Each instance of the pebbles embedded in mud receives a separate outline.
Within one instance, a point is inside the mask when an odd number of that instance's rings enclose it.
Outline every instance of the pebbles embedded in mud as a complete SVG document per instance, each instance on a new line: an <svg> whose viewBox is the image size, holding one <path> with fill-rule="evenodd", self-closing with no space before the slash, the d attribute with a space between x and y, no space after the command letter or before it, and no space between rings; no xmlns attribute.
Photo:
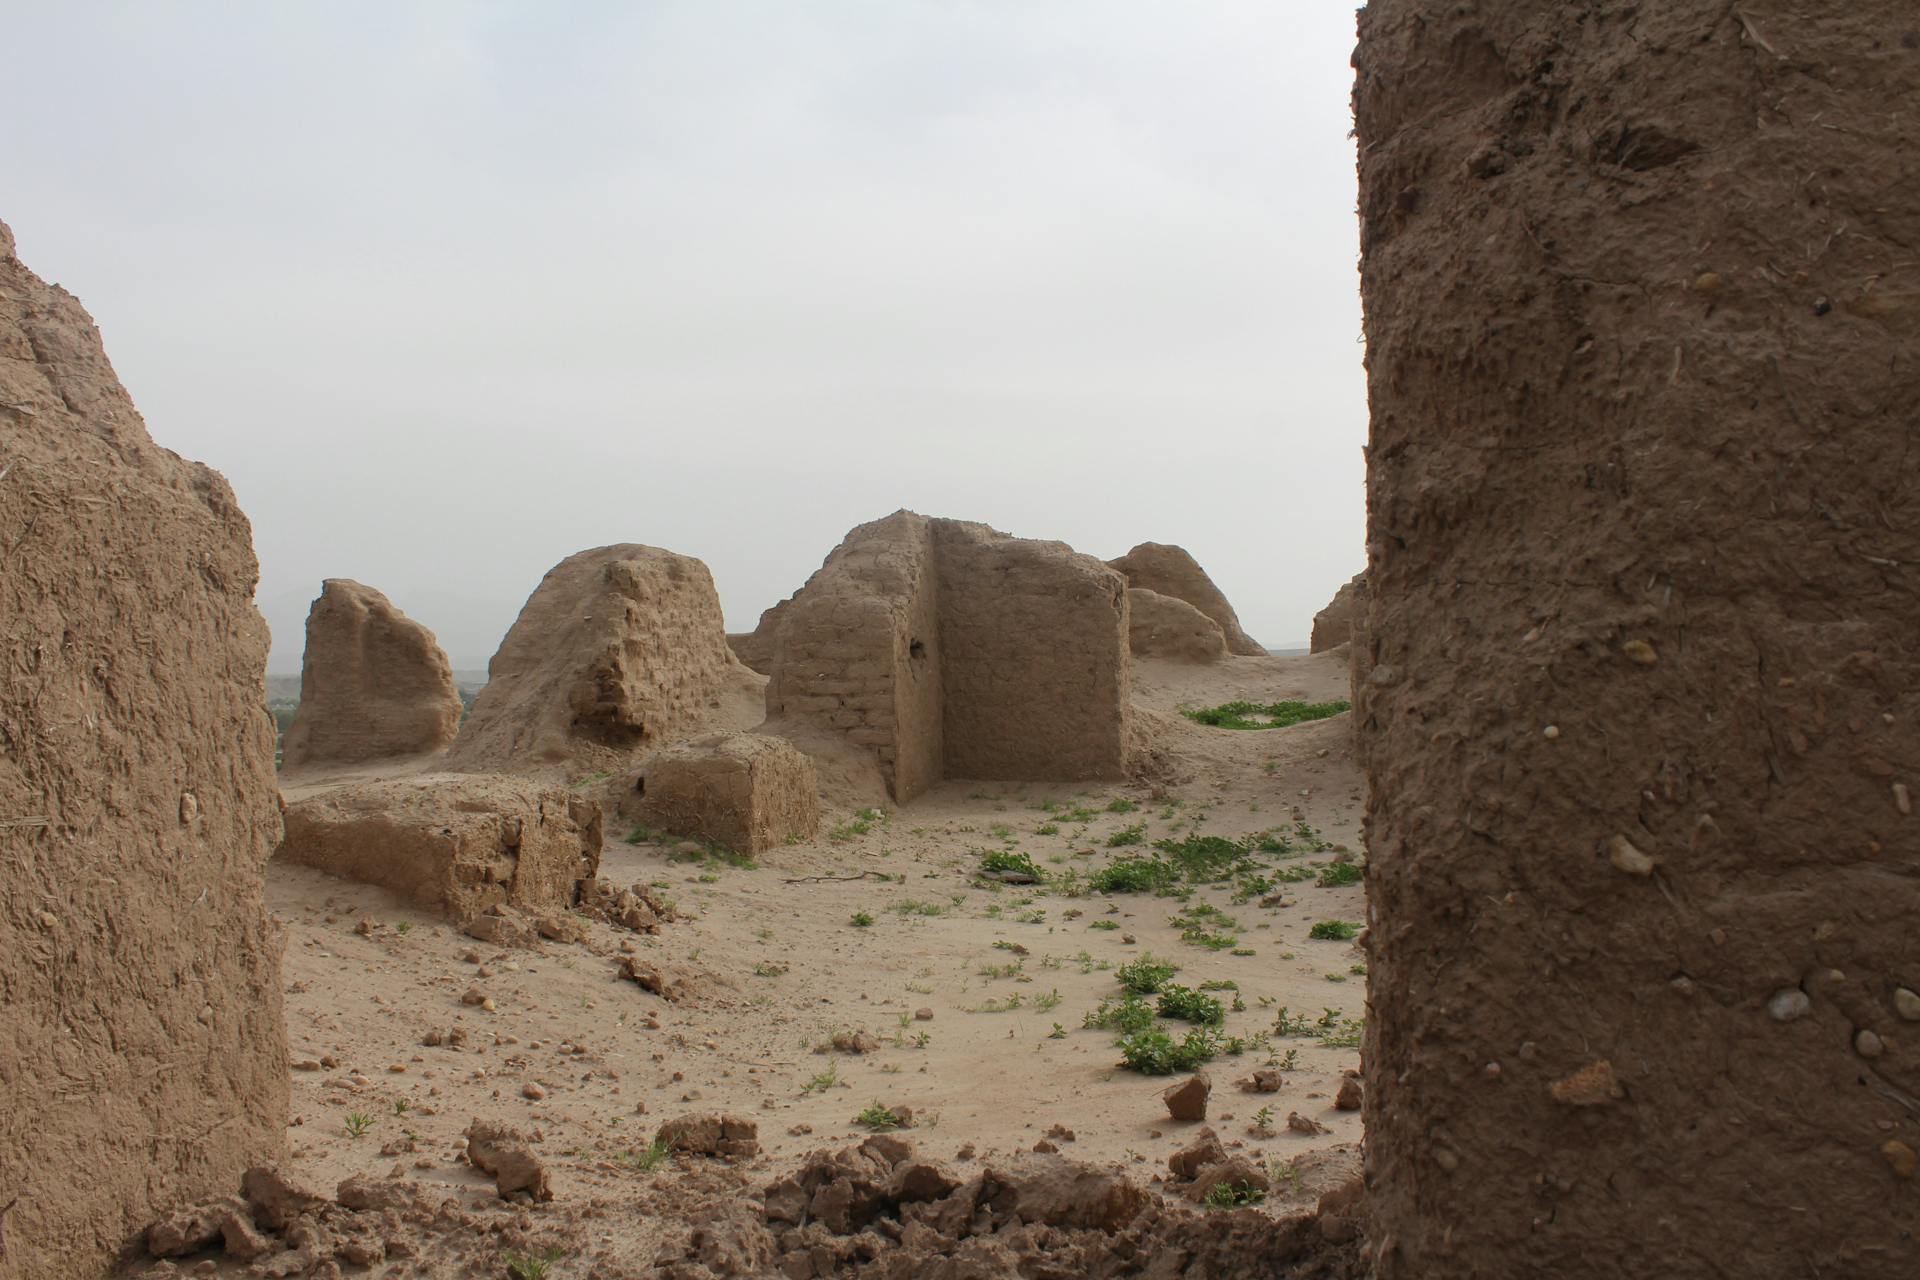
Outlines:
<svg viewBox="0 0 1920 1280"><path fill-rule="evenodd" d="M1796 1020L1806 1015L1811 1010L1811 1002L1806 993L1796 988L1788 988L1775 992L1766 1003L1769 1015L1774 1021L1783 1023Z"/></svg>
<svg viewBox="0 0 1920 1280"><path fill-rule="evenodd" d="M1456 1170L1459 1164L1459 1157L1449 1149L1444 1147L1434 1147L1433 1152L1433 1158L1443 1171L1451 1173Z"/></svg>
<svg viewBox="0 0 1920 1280"><path fill-rule="evenodd" d="M1901 1018L1907 1021L1920 1021L1920 993L1902 987L1894 990L1893 1003L1895 1010Z"/></svg>
<svg viewBox="0 0 1920 1280"><path fill-rule="evenodd" d="M1889 1140L1879 1149L1895 1176L1903 1180L1912 1180L1920 1169L1920 1153L1916 1153L1913 1147L1899 1140Z"/></svg>
<svg viewBox="0 0 1920 1280"><path fill-rule="evenodd" d="M1910 815L1912 811L1912 802L1910 790L1905 783L1893 783L1891 788L1896 807L1902 815Z"/></svg>
<svg viewBox="0 0 1920 1280"><path fill-rule="evenodd" d="M1857 1053L1866 1058L1878 1058L1884 1051L1885 1045L1881 1037L1870 1029L1863 1028L1856 1033L1853 1043Z"/></svg>
<svg viewBox="0 0 1920 1280"><path fill-rule="evenodd" d="M1638 665L1647 666L1655 665L1659 660L1657 652L1652 644L1644 640L1635 639L1624 642L1620 647L1621 653Z"/></svg>
<svg viewBox="0 0 1920 1280"><path fill-rule="evenodd" d="M1555 740L1561 735L1561 731L1557 725L1546 725L1542 731L1542 735L1549 740Z"/></svg>
<svg viewBox="0 0 1920 1280"><path fill-rule="evenodd" d="M1650 875L1655 867L1655 860L1637 847L1625 835L1616 835L1607 841L1608 860L1613 867L1625 873L1640 876Z"/></svg>

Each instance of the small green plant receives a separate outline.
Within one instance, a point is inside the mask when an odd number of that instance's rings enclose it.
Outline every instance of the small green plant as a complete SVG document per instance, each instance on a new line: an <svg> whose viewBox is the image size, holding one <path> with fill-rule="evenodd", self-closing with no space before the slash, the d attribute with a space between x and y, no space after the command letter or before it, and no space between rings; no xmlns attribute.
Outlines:
<svg viewBox="0 0 1920 1280"><path fill-rule="evenodd" d="M1135 801L1122 797L1113 800L1106 807L1106 811L1110 813L1121 814L1131 813L1137 810L1139 806Z"/></svg>
<svg viewBox="0 0 1920 1280"><path fill-rule="evenodd" d="M508 1272L513 1280L546 1280L553 1266L564 1254L560 1248L550 1248L537 1254L509 1252L504 1255Z"/></svg>
<svg viewBox="0 0 1920 1280"><path fill-rule="evenodd" d="M1035 835L1053 835L1058 834L1060 829L1057 823L1053 822L1048 822L1038 825L1035 829Z"/></svg>
<svg viewBox="0 0 1920 1280"><path fill-rule="evenodd" d="M401 936L407 935L411 930L413 926L412 921L400 921L393 926L395 933Z"/></svg>
<svg viewBox="0 0 1920 1280"><path fill-rule="evenodd" d="M929 901L906 899L891 905L889 909L903 915L914 915L930 917L936 917L944 914L947 909L945 905Z"/></svg>
<svg viewBox="0 0 1920 1280"><path fill-rule="evenodd" d="M1297 1195L1302 1192L1304 1185L1304 1173L1292 1163L1275 1160L1269 1163L1268 1168L1269 1180L1275 1184L1285 1184L1289 1193Z"/></svg>
<svg viewBox="0 0 1920 1280"><path fill-rule="evenodd" d="M1137 824L1122 829L1110 835L1106 841L1107 847L1121 847L1141 844L1145 842L1145 824Z"/></svg>
<svg viewBox="0 0 1920 1280"><path fill-rule="evenodd" d="M1010 1012L1022 1007L1024 1002L1021 994L1016 992L1002 1000L990 999L977 1006L966 1007L964 1011L972 1013L999 1013Z"/></svg>
<svg viewBox="0 0 1920 1280"><path fill-rule="evenodd" d="M1058 1022L1054 1022L1052 1031L1048 1037L1050 1039L1066 1039L1068 1033L1062 1024Z"/></svg>
<svg viewBox="0 0 1920 1280"><path fill-rule="evenodd" d="M1256 730L1284 728L1303 722L1327 718L1350 710L1351 703L1345 700L1311 703L1293 700L1263 704L1243 700L1225 703L1215 707L1183 710L1182 714L1199 724L1235 730Z"/></svg>
<svg viewBox="0 0 1920 1280"><path fill-rule="evenodd" d="M1198 989L1202 991L1239 991L1238 984L1232 980L1210 980L1200 984Z"/></svg>
<svg viewBox="0 0 1920 1280"><path fill-rule="evenodd" d="M1135 1035L1153 1026L1155 1011L1136 993L1129 991L1118 999L1109 998L1084 1016L1083 1026L1090 1029L1105 1029L1118 1031L1124 1035Z"/></svg>
<svg viewBox="0 0 1920 1280"><path fill-rule="evenodd" d="M1280 1006L1275 1020L1273 1034L1284 1037L1313 1035L1318 1029L1316 1024L1302 1015L1292 1015L1287 1006Z"/></svg>
<svg viewBox="0 0 1920 1280"><path fill-rule="evenodd" d="M1058 1006L1063 999L1056 988L1044 994L1034 997L1031 1003L1036 1010L1043 1011L1050 1011Z"/></svg>
<svg viewBox="0 0 1920 1280"><path fill-rule="evenodd" d="M1184 1038L1177 1041L1157 1025L1122 1037L1116 1043L1122 1054L1122 1066L1146 1075L1164 1075L1193 1070L1213 1058L1223 1046L1210 1029L1197 1027L1187 1032Z"/></svg>
<svg viewBox="0 0 1920 1280"><path fill-rule="evenodd" d="M980 871L986 873L1021 875L1029 877L1037 884L1045 879L1044 873L1028 854L1007 850L996 850L982 853Z"/></svg>
<svg viewBox="0 0 1920 1280"><path fill-rule="evenodd" d="M1350 940L1356 936L1360 927L1357 923L1334 919L1316 921L1309 930L1309 938L1316 940Z"/></svg>
<svg viewBox="0 0 1920 1280"><path fill-rule="evenodd" d="M1156 957L1149 952L1119 968L1115 976L1126 990L1145 995L1154 993L1179 970L1179 966Z"/></svg>
<svg viewBox="0 0 1920 1280"><path fill-rule="evenodd" d="M1321 869L1316 883L1321 887L1342 887L1361 883L1364 877L1363 866L1353 863L1335 862Z"/></svg>
<svg viewBox="0 0 1920 1280"><path fill-rule="evenodd" d="M1104 931L1114 931L1120 928L1117 922L1110 920L1098 920L1091 922L1088 926L1089 929Z"/></svg>
<svg viewBox="0 0 1920 1280"><path fill-rule="evenodd" d="M900 1118L890 1109L875 1101L860 1112L854 1119L854 1123L875 1131L885 1131L901 1127Z"/></svg>
<svg viewBox="0 0 1920 1280"><path fill-rule="evenodd" d="M754 976L766 978L776 978L784 975L789 971L789 967L783 963L763 961L756 963L753 972Z"/></svg>
<svg viewBox="0 0 1920 1280"><path fill-rule="evenodd" d="M1155 858L1127 857L1118 859L1091 876L1088 882L1093 890L1106 893L1130 893L1153 892L1171 880L1171 869Z"/></svg>
<svg viewBox="0 0 1920 1280"><path fill-rule="evenodd" d="M1245 1181L1223 1181L1210 1189L1206 1197L1206 1203L1210 1208L1227 1209L1242 1207L1259 1203L1265 1200L1266 1192L1254 1183Z"/></svg>
<svg viewBox="0 0 1920 1280"><path fill-rule="evenodd" d="M1203 1025L1221 1025L1224 1021L1226 1011L1218 999L1179 985L1168 983L1160 988L1156 1012L1161 1016Z"/></svg>
<svg viewBox="0 0 1920 1280"><path fill-rule="evenodd" d="M1271 1135L1273 1131L1273 1109L1270 1105L1261 1107L1255 1114L1252 1121L1252 1127L1262 1135Z"/></svg>
<svg viewBox="0 0 1920 1280"><path fill-rule="evenodd" d="M624 842L630 845L642 844L652 838L652 832L645 826L635 826L624 838Z"/></svg>
<svg viewBox="0 0 1920 1280"><path fill-rule="evenodd" d="M826 1070L813 1075L803 1088L803 1094L822 1093L839 1084L839 1064L837 1060L832 1060Z"/></svg>
<svg viewBox="0 0 1920 1280"><path fill-rule="evenodd" d="M410 1103L404 1099L396 1099L393 1103L393 1114L397 1117L406 1115L410 1109Z"/></svg>
<svg viewBox="0 0 1920 1280"><path fill-rule="evenodd" d="M667 1161L673 1150L664 1139L656 1138L649 1146L639 1151L626 1151L619 1158L619 1162L641 1172L652 1172Z"/></svg>
<svg viewBox="0 0 1920 1280"><path fill-rule="evenodd" d="M875 921L875 917L869 912L862 910L854 913L850 916L849 923L855 927L870 927Z"/></svg>
<svg viewBox="0 0 1920 1280"><path fill-rule="evenodd" d="M363 1113L353 1112L346 1115L344 1119L344 1127L347 1134L350 1138L357 1139L365 1135L373 1126L375 1122L373 1118Z"/></svg>
<svg viewBox="0 0 1920 1280"><path fill-rule="evenodd" d="M1335 1026L1324 1031L1319 1041L1321 1046L1332 1048L1359 1048L1364 1040L1365 1018L1360 1019L1343 1019Z"/></svg>

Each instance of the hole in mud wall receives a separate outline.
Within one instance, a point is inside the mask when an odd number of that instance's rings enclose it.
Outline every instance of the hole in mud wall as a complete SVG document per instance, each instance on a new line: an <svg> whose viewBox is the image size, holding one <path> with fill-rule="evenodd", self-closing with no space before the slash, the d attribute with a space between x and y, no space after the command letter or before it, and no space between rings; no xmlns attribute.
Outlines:
<svg viewBox="0 0 1920 1280"><path fill-rule="evenodd" d="M910 641L909 652L910 658L916 660L923 660L927 657L924 643L916 638Z"/></svg>
<svg viewBox="0 0 1920 1280"><path fill-rule="evenodd" d="M646 781L644 775L635 779L634 790L635 794L644 795L645 789Z"/></svg>

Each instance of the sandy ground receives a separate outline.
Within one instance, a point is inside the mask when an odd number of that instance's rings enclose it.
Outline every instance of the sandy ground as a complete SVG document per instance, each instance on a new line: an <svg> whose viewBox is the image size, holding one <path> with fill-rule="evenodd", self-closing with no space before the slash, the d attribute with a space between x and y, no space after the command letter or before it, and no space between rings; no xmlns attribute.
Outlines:
<svg viewBox="0 0 1920 1280"><path fill-rule="evenodd" d="M1226 1031L1269 1040L1209 1066L1215 1089L1208 1123L1263 1162L1298 1163L1298 1187L1283 1181L1270 1208L1303 1209L1345 1168L1360 1138L1359 1115L1332 1106L1342 1073L1358 1065L1358 1050L1322 1046L1317 1035L1272 1035L1277 1013L1356 1020L1364 1014L1365 970L1353 943L1308 939L1317 919L1365 920L1361 888L1279 884L1279 900L1234 902L1231 884L1201 888L1186 906L1208 903L1228 915L1237 944L1227 950L1186 944L1172 918L1183 904L1169 898L1049 886L994 886L975 876L981 852L1023 850L1053 877L1071 870L1082 880L1115 857L1196 830L1235 837L1307 824L1334 849L1269 859L1272 868L1358 857L1361 785L1349 753L1350 717L1259 733L1194 726L1171 713L1241 697L1262 701L1345 697L1345 655L1243 659L1199 667L1143 662L1135 665L1136 702L1173 760L1172 780L1154 786L949 783L857 830L850 813L830 815L834 831L763 856L756 867L676 859L671 841L628 843L626 829L610 829L601 873L616 884L662 885L685 918L641 937L596 922L586 943L507 953L476 942L378 890L275 863L269 870L268 899L287 929L288 1033L295 1066L292 1171L328 1188L357 1171L399 1175L491 1197L491 1185L459 1159L460 1134L474 1117L504 1118L537 1134L561 1201L612 1202L671 1173L638 1173L657 1124L685 1112L731 1111L753 1116L764 1148L755 1182L819 1147L865 1136L853 1117L872 1102L910 1106L918 1119L911 1135L931 1156L1025 1150L1060 1126L1062 1153L1093 1163L1119 1162L1156 1181L1198 1126L1170 1122L1158 1095L1171 1081L1119 1069L1111 1031L1083 1029L1082 1020L1103 998L1119 994L1113 970L1147 951L1180 965L1179 983L1233 982ZM676 1003L645 992L617 975L623 947L681 968L690 992ZM1265 1065L1290 1064L1281 1093L1242 1093L1232 1082ZM841 1032L866 1032L877 1044L869 1053L819 1051ZM645 1243L609 1230L598 1243L627 1255ZM1149 843L1110 847L1113 834L1139 825ZM1325 1125L1321 1135L1290 1132L1291 1111ZM466 1032L460 1047L425 1045L431 1033ZM475 988L495 1003L491 1011L461 1002ZM1272 1107L1271 1132L1252 1128L1262 1106Z"/></svg>

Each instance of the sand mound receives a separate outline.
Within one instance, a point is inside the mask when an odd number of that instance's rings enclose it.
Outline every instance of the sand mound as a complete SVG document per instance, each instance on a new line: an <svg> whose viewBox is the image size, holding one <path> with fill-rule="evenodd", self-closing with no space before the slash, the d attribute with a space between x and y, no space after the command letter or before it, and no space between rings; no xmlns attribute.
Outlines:
<svg viewBox="0 0 1920 1280"><path fill-rule="evenodd" d="M461 702L448 660L428 629L404 615L380 592L347 579L327 579L308 615L299 707L283 741L283 763L289 769L309 763L354 763L440 751L453 742L461 716Z"/></svg>
<svg viewBox="0 0 1920 1280"><path fill-rule="evenodd" d="M1129 636L1131 653L1136 657L1158 657L1191 662L1213 662L1230 656L1227 641L1218 624L1187 602L1143 588L1129 588L1128 593L1130 619Z"/></svg>
<svg viewBox="0 0 1920 1280"><path fill-rule="evenodd" d="M1129 586L1150 591L1188 603L1215 622L1221 629L1230 653L1241 656L1264 656L1267 650L1244 632L1231 605L1192 556L1181 547L1148 542L1137 545L1125 555L1107 563L1125 576Z"/></svg>
<svg viewBox="0 0 1920 1280"><path fill-rule="evenodd" d="M285 816L286 835L277 857L349 879L383 887L462 926L472 926L480 917L509 908L536 918L571 911L598 872L602 838L600 806L563 788L513 776L443 775L344 786L289 804ZM486 930L503 943L531 940L504 923Z"/></svg>
<svg viewBox="0 0 1920 1280"><path fill-rule="evenodd" d="M478 696L447 757L448 766L462 771L515 772L546 767L617 769L636 754L712 729L750 727L763 717L762 680L736 660L727 646L719 602L708 569L697 559L652 547L624 544L580 552L555 566L532 594L489 666L489 682Z"/></svg>
<svg viewBox="0 0 1920 1280"><path fill-rule="evenodd" d="M902 512L854 529L782 611L768 697L769 729L801 742L827 735L872 750L893 796L905 800L943 778L1076 780L1123 777L1126 769L1128 694L1127 612L1124 581L1100 563L1059 543L1014 538L981 525Z"/></svg>
<svg viewBox="0 0 1920 1280"><path fill-rule="evenodd" d="M232 1185L246 1166L281 1150L289 1099L277 932L262 905L262 869L279 835L271 720L263 704L267 630L250 602L258 573L247 522L221 476L156 446L111 369L92 321L72 295L42 282L16 259L11 234L0 225L0 687L0 1146L0 1270L9 1276L96 1277L129 1235L167 1205Z"/></svg>
<svg viewBox="0 0 1920 1280"><path fill-rule="evenodd" d="M1365 606L1366 580L1363 572L1343 585L1325 608L1314 616L1310 644L1310 652L1317 653L1351 642L1361 613Z"/></svg>
<svg viewBox="0 0 1920 1280"><path fill-rule="evenodd" d="M644 768L611 784L619 816L681 836L706 840L739 853L758 853L793 840L810 838L819 828L822 812L814 765L808 756L784 739L758 734L722 734L703 737L665 749L650 758Z"/></svg>

